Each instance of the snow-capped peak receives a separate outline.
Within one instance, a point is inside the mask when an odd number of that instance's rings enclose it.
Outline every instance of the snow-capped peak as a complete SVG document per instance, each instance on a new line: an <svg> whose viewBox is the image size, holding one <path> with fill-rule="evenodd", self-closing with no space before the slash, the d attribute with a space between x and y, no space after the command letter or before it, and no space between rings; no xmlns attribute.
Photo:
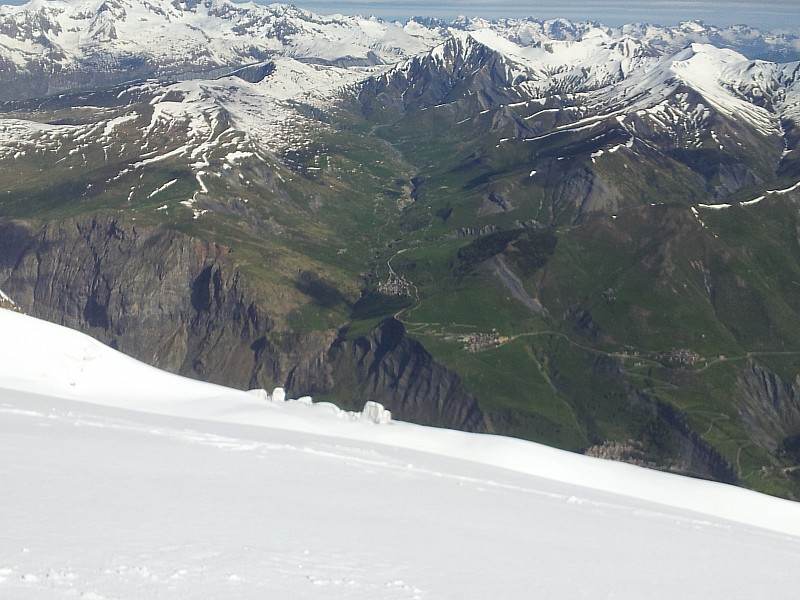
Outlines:
<svg viewBox="0 0 800 600"><path fill-rule="evenodd" d="M151 66L143 75L189 70L200 71L224 67L242 66L278 54L333 63L343 61L353 64L393 63L428 46L430 31L407 30L398 24L388 24L372 19L345 16L323 17L290 5L235 4L226 0L209 0L202 2L183 2L164 0L104 0L100 2L57 0L50 2L35 0L25 6L0 6L0 57L19 74L49 73L55 69L65 72L84 70L86 63L96 67L95 55L102 43L102 55L113 58L106 67L131 71L124 62L138 56Z"/></svg>

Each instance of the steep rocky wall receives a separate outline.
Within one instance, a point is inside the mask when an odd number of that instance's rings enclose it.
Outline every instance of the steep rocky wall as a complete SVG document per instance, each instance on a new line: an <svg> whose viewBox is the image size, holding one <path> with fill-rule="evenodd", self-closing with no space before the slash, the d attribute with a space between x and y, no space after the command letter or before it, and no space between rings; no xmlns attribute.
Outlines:
<svg viewBox="0 0 800 600"><path fill-rule="evenodd" d="M433 360L420 344L406 337L400 322L387 321L370 336L352 342L336 343L336 332L280 332L281 344L274 343L275 324L269 315L270 296L252 284L232 263L229 249L162 227L147 227L109 217L98 217L43 224L0 220L0 287L30 315L77 329L147 363L184 375L240 388L283 386L292 397L338 390L353 402L378 401L403 420L485 432L488 427L474 397L465 390L456 375ZM338 356L337 365L331 364L330 356Z"/></svg>
<svg viewBox="0 0 800 600"><path fill-rule="evenodd" d="M738 405L747 431L758 444L770 452L775 452L780 442L786 437L800 433L800 375L793 381L789 381L766 369L753 360L749 360L739 378L739 387L744 393L744 401Z"/></svg>
<svg viewBox="0 0 800 600"><path fill-rule="evenodd" d="M282 384L282 363L268 336L274 324L259 306L239 272L227 264L225 248L163 228L144 227L99 217L42 225L8 221L0 223L0 280L3 289L29 314L85 332L122 351L161 368L197 378L240 387Z"/></svg>
<svg viewBox="0 0 800 600"><path fill-rule="evenodd" d="M698 477L734 484L740 481L734 466L701 437L699 433L692 429L683 413L671 406L660 402L654 402L654 407L658 418L664 421L671 430L674 447L673 462L671 467L679 472Z"/></svg>
<svg viewBox="0 0 800 600"><path fill-rule="evenodd" d="M380 324L370 335L353 340L341 341L332 350L335 379L339 379L336 385L340 394L342 382L362 400L377 400L390 409L396 418L428 425L447 426L469 431L488 432L491 428L475 397L467 391L456 374L435 361L422 345L406 336L404 326L397 319L388 319Z"/></svg>
<svg viewBox="0 0 800 600"><path fill-rule="evenodd" d="M607 411L616 410L616 418L610 423L618 427L627 420L627 426L641 443L648 462L653 462L659 468L698 477L730 483L738 483L739 479L735 468L721 453L710 445L690 424L684 412L671 404L651 395L635 386L628 378L619 359L606 356L595 356L592 362L589 397L604 404ZM592 437L608 430L609 421L598 429L598 424L580 403L586 401L587 395L585 390L582 394L573 392L576 412L584 417L591 428ZM595 394L593 387L605 389L605 393ZM567 383L554 377L555 384L563 386Z"/></svg>

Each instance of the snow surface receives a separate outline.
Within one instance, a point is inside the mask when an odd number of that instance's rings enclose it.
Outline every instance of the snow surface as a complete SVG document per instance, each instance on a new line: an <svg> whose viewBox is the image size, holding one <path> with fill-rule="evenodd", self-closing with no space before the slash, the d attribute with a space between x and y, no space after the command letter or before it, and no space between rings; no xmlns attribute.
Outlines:
<svg viewBox="0 0 800 600"><path fill-rule="evenodd" d="M373 404L367 418L310 400L278 402L280 394L247 393L172 376L128 358L81 334L10 311L0 309L0 483L0 597L25 599L256 598L703 598L793 597L800 581L796 568L800 554L800 505L721 484L700 481L576 455L517 440L421 427L390 421Z"/></svg>

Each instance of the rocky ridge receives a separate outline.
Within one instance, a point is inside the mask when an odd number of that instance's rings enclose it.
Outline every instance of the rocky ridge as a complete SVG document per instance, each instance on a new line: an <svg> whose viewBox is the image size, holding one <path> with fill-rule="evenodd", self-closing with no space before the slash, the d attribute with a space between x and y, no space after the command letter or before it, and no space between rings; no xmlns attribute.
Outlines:
<svg viewBox="0 0 800 600"><path fill-rule="evenodd" d="M397 416L430 424L484 432L488 428L474 397L461 386L457 376L437 363L419 344L405 337L399 323L385 322L371 336L344 343L336 342L335 332L300 332L293 334L289 346L274 344L275 323L270 317L264 297L234 265L228 248L162 227L149 227L102 216L44 225L15 221L0 221L0 285L28 314L85 332L119 350L155 366L198 379L241 388L284 387L294 398L338 388L348 401L359 405L370 399L378 400ZM328 355L333 343L337 354L346 355L331 364ZM358 389L343 388L338 379L352 382L355 376Z"/></svg>

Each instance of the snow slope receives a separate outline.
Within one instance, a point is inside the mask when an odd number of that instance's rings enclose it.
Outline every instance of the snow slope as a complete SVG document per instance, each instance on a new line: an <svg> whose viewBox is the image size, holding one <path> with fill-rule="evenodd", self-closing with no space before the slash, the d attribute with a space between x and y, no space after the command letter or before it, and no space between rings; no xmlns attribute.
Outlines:
<svg viewBox="0 0 800 600"><path fill-rule="evenodd" d="M795 567L800 556L800 505L739 489L570 454L517 440L432 429L395 422L384 424L322 404L269 401L264 395L235 391L166 374L115 352L80 334L6 310L0 310L0 514L0 597L7 598L476 598L715 598L792 597L800 580Z"/></svg>

